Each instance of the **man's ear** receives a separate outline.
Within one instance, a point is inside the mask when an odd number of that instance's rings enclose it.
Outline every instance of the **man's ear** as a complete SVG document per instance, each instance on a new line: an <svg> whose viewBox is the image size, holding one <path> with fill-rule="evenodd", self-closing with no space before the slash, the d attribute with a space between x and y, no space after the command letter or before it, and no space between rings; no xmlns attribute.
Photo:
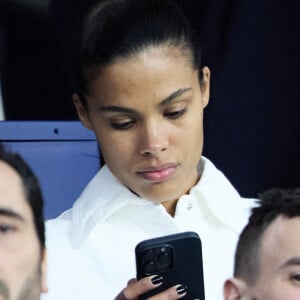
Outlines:
<svg viewBox="0 0 300 300"><path fill-rule="evenodd" d="M47 281L47 253L45 248L44 248L42 253L41 270L41 291L42 293L46 293L48 292Z"/></svg>
<svg viewBox="0 0 300 300"><path fill-rule="evenodd" d="M79 119L83 125L84 126L88 129L92 130L92 126L89 118L86 105L83 104L82 101L77 93L74 93L72 96L73 102L75 106Z"/></svg>
<svg viewBox="0 0 300 300"><path fill-rule="evenodd" d="M235 278L229 278L231 279L227 279L224 284L223 289L224 300L247 300L248 298L246 294L247 288L247 287L246 283L242 280Z"/></svg>
<svg viewBox="0 0 300 300"><path fill-rule="evenodd" d="M204 108L208 105L210 94L210 71L208 67L203 67L202 71L203 75L203 77L200 83L202 98L203 108Z"/></svg>

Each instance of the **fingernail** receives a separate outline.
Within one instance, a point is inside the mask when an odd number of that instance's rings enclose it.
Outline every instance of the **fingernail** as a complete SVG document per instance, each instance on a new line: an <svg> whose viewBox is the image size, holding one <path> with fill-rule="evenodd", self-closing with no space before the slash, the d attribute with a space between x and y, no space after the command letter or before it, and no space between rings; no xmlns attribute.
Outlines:
<svg viewBox="0 0 300 300"><path fill-rule="evenodd" d="M180 295L181 295L187 292L187 286L183 285L180 285L180 286L176 288L176 290L179 296Z"/></svg>
<svg viewBox="0 0 300 300"><path fill-rule="evenodd" d="M163 281L163 277L161 275L157 275L152 278L151 279L152 284L156 285L162 283Z"/></svg>

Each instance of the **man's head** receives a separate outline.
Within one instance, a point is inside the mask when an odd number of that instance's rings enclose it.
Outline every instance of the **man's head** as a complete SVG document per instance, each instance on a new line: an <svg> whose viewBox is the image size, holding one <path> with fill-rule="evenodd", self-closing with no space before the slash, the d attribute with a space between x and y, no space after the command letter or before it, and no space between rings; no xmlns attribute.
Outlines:
<svg viewBox="0 0 300 300"><path fill-rule="evenodd" d="M38 300L41 292L46 292L45 275L46 270L45 253L45 239L43 213L43 202L38 182L34 175L28 166L19 155L5 151L0 144L0 299L11 300Z"/></svg>
<svg viewBox="0 0 300 300"><path fill-rule="evenodd" d="M288 190L273 189L265 192L260 196L259 205L253 209L248 224L241 233L236 252L234 274L234 278L226 281L224 287L224 300L240 299L259 300L261 299L268 300L300 299L300 241L299 237L300 229L300 189Z"/></svg>

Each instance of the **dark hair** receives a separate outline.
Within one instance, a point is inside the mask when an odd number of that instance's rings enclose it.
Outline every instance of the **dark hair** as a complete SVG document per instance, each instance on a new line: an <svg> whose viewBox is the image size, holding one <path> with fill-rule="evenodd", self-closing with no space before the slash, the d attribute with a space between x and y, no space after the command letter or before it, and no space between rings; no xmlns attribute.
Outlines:
<svg viewBox="0 0 300 300"><path fill-rule="evenodd" d="M200 81L202 79L200 46L199 45L191 25L186 17L173 1L169 0L109 0L99 2L88 12L81 25L81 30L79 38L76 43L74 67L75 75L80 96L88 95L89 83L98 75L99 67L113 63L121 59L131 57L149 47L156 47L164 45L174 46L181 49L184 55L194 68L199 70Z"/></svg>
<svg viewBox="0 0 300 300"><path fill-rule="evenodd" d="M0 160L3 161L9 165L18 173L21 178L23 186L24 192L25 197L32 211L34 222L35 227L41 247L44 248L45 246L45 230L43 208L43 200L41 191L40 186L38 180L35 176L30 168L24 160L17 153L13 153L5 150L3 146L0 143Z"/></svg>
<svg viewBox="0 0 300 300"><path fill-rule="evenodd" d="M260 261L260 249L264 232L277 217L282 216L287 218L300 217L300 188L296 189L272 189L265 192L259 196L258 202L259 206L253 208L248 223L241 233L236 250L235 259L234 276L243 279L250 285L254 285L258 276L258 273Z"/></svg>

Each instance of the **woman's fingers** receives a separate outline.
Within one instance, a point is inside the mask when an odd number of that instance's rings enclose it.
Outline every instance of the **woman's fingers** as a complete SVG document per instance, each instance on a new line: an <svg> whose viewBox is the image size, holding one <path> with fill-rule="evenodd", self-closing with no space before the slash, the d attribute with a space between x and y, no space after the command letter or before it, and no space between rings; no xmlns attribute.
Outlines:
<svg viewBox="0 0 300 300"><path fill-rule="evenodd" d="M114 299L116 300L138 300L138 297L147 292L159 286L163 283L163 277L159 275L154 275L152 276L146 277L138 281L134 279L129 280L127 287ZM176 285L156 295L149 298L148 300L172 300L179 299L183 297L187 294L187 287L183 285Z"/></svg>
<svg viewBox="0 0 300 300"><path fill-rule="evenodd" d="M137 297L148 291L153 289L161 284L162 284L163 280L162 276L158 275L154 275L152 276L146 277L138 281L135 280L137 279L133 279L129 280L127 287L119 294L115 300L135 300L139 298Z"/></svg>
<svg viewBox="0 0 300 300"><path fill-rule="evenodd" d="M183 297L187 294L187 287L182 285L176 285L156 295L149 298L148 300L170 300L179 299Z"/></svg>

